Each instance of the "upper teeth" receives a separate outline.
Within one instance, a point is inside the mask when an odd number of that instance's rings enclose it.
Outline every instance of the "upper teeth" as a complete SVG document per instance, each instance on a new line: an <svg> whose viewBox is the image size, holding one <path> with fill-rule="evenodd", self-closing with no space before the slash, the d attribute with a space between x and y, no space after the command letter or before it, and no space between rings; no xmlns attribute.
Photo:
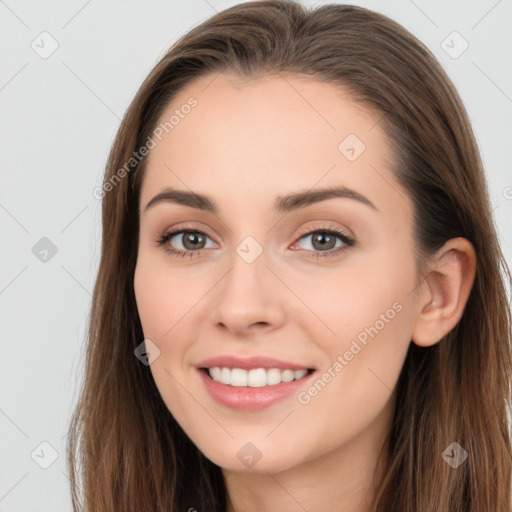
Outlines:
<svg viewBox="0 0 512 512"><path fill-rule="evenodd" d="M266 369L262 368L253 369L248 371L244 369L236 368L226 368L214 367L209 369L209 373L213 380L232 386L243 387L259 387L278 384L282 382L289 382L295 379L299 379L303 377L307 374L307 370L281 370L277 368Z"/></svg>

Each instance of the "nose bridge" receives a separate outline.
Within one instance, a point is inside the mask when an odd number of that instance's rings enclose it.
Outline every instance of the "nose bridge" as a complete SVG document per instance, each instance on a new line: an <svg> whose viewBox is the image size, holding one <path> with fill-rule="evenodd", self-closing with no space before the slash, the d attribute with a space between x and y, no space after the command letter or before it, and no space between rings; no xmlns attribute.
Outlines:
<svg viewBox="0 0 512 512"><path fill-rule="evenodd" d="M273 286L271 282L272 274L267 267L269 263L267 250L253 237L246 237L235 248L230 258L230 270L224 278L219 288L218 294L214 309L215 322L224 324L225 326L234 330L241 331L256 323L277 324L283 320L282 302L279 298L279 286Z"/></svg>
<svg viewBox="0 0 512 512"><path fill-rule="evenodd" d="M223 287L222 293L223 299L229 302L231 300L237 301L238 306L248 308L251 304L253 306L265 299L268 292L265 288L269 278L264 274L268 272L266 266L268 262L267 253L259 243L257 248L255 239L242 241L235 249L230 259L231 270L226 277Z"/></svg>

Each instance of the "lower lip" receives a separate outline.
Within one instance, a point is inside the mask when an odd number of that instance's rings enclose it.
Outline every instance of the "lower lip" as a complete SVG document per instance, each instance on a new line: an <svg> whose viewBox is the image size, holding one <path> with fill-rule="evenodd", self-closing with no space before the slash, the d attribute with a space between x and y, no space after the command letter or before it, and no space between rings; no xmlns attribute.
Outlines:
<svg viewBox="0 0 512 512"><path fill-rule="evenodd" d="M212 398L219 403L230 408L235 409L249 411L257 411L268 407L290 396L298 393L315 372L312 372L300 379L291 381L287 383L282 383L270 386L256 387L238 387L224 384L216 381L209 377L204 370L198 370L207 390Z"/></svg>

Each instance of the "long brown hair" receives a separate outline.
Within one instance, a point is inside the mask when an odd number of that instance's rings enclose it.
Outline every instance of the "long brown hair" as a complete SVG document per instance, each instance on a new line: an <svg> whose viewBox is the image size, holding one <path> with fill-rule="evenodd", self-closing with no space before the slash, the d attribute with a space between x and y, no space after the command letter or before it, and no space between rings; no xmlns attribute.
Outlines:
<svg viewBox="0 0 512 512"><path fill-rule="evenodd" d="M189 510L224 512L226 506L225 485L221 469L203 456L182 430L163 403L149 369L134 356L134 350L144 338L136 306L133 283L138 243L138 201L145 160L132 157L148 141L162 114L179 90L199 76L229 70L249 79L263 73L292 73L307 75L350 91L354 99L376 112L397 158L393 169L414 203L415 241L421 262L452 237L464 237L473 244L478 258L475 281L460 323L438 343L426 349L411 343L397 385L394 415L388 439L390 459L372 506L375 512L511 512L511 429L506 415L511 402L511 317L504 282L510 275L499 245L478 147L465 109L453 85L430 51L403 27L383 15L358 6L326 5L311 11L294 2L271 0L238 4L213 16L182 37L151 71L126 112L110 154L104 177L102 212L102 254L91 307L85 368L80 397L70 424L68 450L73 506L75 511L171 512ZM442 459L442 452L454 441L467 451L468 459L455 470Z"/></svg>

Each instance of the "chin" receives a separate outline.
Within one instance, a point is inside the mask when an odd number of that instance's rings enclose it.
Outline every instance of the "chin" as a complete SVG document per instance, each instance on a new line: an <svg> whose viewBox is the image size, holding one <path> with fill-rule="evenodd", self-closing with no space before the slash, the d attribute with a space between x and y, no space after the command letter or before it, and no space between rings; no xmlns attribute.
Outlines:
<svg viewBox="0 0 512 512"><path fill-rule="evenodd" d="M293 457L284 451L279 451L267 441L266 446L262 446L262 443L254 442L240 442L234 441L231 445L222 447L219 451L219 445L212 450L201 450L206 457L215 464L223 469L231 472L260 474L271 473L277 473L288 470L302 463L297 457L296 451Z"/></svg>

